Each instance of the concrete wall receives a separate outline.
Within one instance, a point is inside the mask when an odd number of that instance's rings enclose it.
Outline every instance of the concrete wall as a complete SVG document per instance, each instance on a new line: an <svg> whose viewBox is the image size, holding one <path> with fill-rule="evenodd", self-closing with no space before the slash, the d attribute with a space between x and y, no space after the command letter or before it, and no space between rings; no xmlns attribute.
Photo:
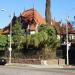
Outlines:
<svg viewBox="0 0 75 75"><path fill-rule="evenodd" d="M65 59L51 59L47 60L41 60L41 64L44 65L65 65Z"/></svg>

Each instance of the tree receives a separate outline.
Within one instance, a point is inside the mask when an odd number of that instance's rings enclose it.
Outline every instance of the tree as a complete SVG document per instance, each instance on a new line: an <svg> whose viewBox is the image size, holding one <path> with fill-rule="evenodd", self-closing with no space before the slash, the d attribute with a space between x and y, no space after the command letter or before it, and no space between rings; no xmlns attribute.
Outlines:
<svg viewBox="0 0 75 75"><path fill-rule="evenodd" d="M56 34L55 29L51 26L47 27L47 25L41 25L39 28L39 32L43 32L44 33L45 31L48 37L47 43L48 47L52 48L53 47L53 43L55 43L57 35L56 37Z"/></svg>
<svg viewBox="0 0 75 75"><path fill-rule="evenodd" d="M1 35L0 33L0 50L5 50L8 46L8 37L5 35Z"/></svg>
<svg viewBox="0 0 75 75"><path fill-rule="evenodd" d="M37 47L37 48L42 45L43 45L43 47L46 42L48 38L48 36L46 32L40 32L36 33L34 35L28 34L27 33L25 44L27 44L27 46L32 45L35 47Z"/></svg>
<svg viewBox="0 0 75 75"><path fill-rule="evenodd" d="M13 42L16 47L18 50L22 48L23 46L24 40L25 42L25 37L24 32L25 34L24 28L23 30L22 25L20 21L18 20L20 19L17 19L15 24L14 24L12 28L13 36L12 34L13 38Z"/></svg>
<svg viewBox="0 0 75 75"><path fill-rule="evenodd" d="M44 47L47 41L48 37L47 33L42 31L37 33L36 33L33 38L33 40L34 46L39 47L41 46Z"/></svg>
<svg viewBox="0 0 75 75"><path fill-rule="evenodd" d="M42 51L43 55L45 58L45 59L49 57L47 56L54 57L55 54L56 56L55 51L56 53L56 49L59 45L59 40L57 40L57 38L55 30L52 26L47 27L49 26L46 25L41 25L39 28L39 32L43 32L41 35L43 35L44 32L46 33L47 37L46 42L45 40L45 44L43 39L43 41L41 47L42 45ZM45 35L42 37L46 38Z"/></svg>
<svg viewBox="0 0 75 75"><path fill-rule="evenodd" d="M51 0L46 0L46 4L45 15L46 22L49 24L47 25L51 25L51 10L50 12L51 6Z"/></svg>
<svg viewBox="0 0 75 75"><path fill-rule="evenodd" d="M50 56L51 58L55 58L56 56L56 51L57 49L60 45L60 40L57 39L57 37L55 29L51 26L49 28L48 26L47 33L49 36L48 35L48 40L47 44L50 52Z"/></svg>

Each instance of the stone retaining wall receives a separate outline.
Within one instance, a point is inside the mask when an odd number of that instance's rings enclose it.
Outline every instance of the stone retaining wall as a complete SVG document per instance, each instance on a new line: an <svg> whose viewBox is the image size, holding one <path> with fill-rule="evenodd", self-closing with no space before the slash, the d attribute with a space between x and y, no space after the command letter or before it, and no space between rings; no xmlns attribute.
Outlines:
<svg viewBox="0 0 75 75"><path fill-rule="evenodd" d="M51 59L46 61L48 62L46 63L51 64L56 64L61 65L65 65L65 59Z"/></svg>
<svg viewBox="0 0 75 75"><path fill-rule="evenodd" d="M18 63L31 64L40 64L49 65L53 64L60 65L65 65L65 60L63 59L52 59L46 60L34 59L12 59L12 63Z"/></svg>
<svg viewBox="0 0 75 75"><path fill-rule="evenodd" d="M36 59L12 59L12 63L17 63L30 64L41 64L40 60L41 61L42 60Z"/></svg>

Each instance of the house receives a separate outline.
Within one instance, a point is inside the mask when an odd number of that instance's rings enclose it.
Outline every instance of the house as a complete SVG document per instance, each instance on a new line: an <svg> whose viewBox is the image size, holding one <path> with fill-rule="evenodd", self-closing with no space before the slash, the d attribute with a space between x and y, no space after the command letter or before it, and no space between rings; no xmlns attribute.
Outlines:
<svg viewBox="0 0 75 75"><path fill-rule="evenodd" d="M44 18L38 13L38 11L33 8L25 11L21 14L25 23L25 24L29 24L27 26L28 31L29 29L30 34L34 34L34 33L38 32L37 27L42 24L46 24L46 22Z"/></svg>
<svg viewBox="0 0 75 75"><path fill-rule="evenodd" d="M14 25L17 18L19 18L22 24L23 24L23 28L27 29L27 32L28 30L30 34L34 34L38 32L38 26L40 26L42 24L46 24L46 21L45 20L39 13L36 9L32 8L33 9L25 10L21 13L19 17L16 17L15 14L12 20L12 25ZM61 22L56 22L56 21L52 19L52 22L51 20L52 24L51 22L52 25L55 29L56 30L57 38L61 40L62 38L62 42L64 42L66 38L66 25L65 24L61 24ZM70 22L68 24L68 28L69 30L68 29L69 33L68 31L69 35L70 40L74 39L75 37L74 33L75 35L75 31ZM4 28L3 27L3 32L4 34L8 34L10 31L10 23L9 25Z"/></svg>
<svg viewBox="0 0 75 75"><path fill-rule="evenodd" d="M16 19L14 18L18 18L22 20L21 21L23 25L24 28L28 30L30 34L36 34L34 33L38 32L37 27L42 24L46 24L46 22L44 18L38 13L38 11L33 8L32 9L26 10L22 13L21 13L19 17L13 17L12 22L14 23L11 25L14 25ZM3 29L4 31L4 33L9 33L10 29L9 30L10 26L9 25Z"/></svg>

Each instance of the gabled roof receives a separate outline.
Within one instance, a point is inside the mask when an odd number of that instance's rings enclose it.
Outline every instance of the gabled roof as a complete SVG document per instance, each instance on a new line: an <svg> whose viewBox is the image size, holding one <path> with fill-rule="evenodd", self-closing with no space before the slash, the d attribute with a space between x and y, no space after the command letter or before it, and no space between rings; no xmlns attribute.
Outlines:
<svg viewBox="0 0 75 75"><path fill-rule="evenodd" d="M29 24L32 20L33 18L35 22L35 23L39 25L44 24L46 24L46 22L44 18L40 15L38 11L33 8L32 9L26 10L22 12L22 14L18 17L16 18L20 18L20 16L23 18L23 21L26 21L24 22ZM3 31L6 35L7 32L8 34L10 30L10 26L9 25L7 26L4 28L3 27ZM31 30L34 30L35 29L34 26L31 26ZM12 23L13 23L15 19L12 19ZM13 18L14 18L14 17L13 16Z"/></svg>
<svg viewBox="0 0 75 75"><path fill-rule="evenodd" d="M14 25L15 23L15 21L17 17L14 15L11 21L7 26L3 28L3 34L8 34L10 31L10 24Z"/></svg>
<svg viewBox="0 0 75 75"><path fill-rule="evenodd" d="M27 21L31 21L32 19L33 17L34 19L36 23L36 24L41 25L42 24L46 24L46 22L44 18L40 15L38 11L33 8L28 10L27 10L22 13L22 15L25 19L23 20Z"/></svg>
<svg viewBox="0 0 75 75"><path fill-rule="evenodd" d="M75 34L75 30L70 22L68 22L67 25L68 29L68 33L71 34ZM64 31L64 34L66 34L66 24L62 26L61 30ZM62 29L63 29L64 30L62 30Z"/></svg>
<svg viewBox="0 0 75 75"><path fill-rule="evenodd" d="M38 11L33 8L32 9L26 10L21 14L22 17L25 22L25 23L29 24L34 18L35 23L39 25L44 24L46 24L46 22L44 18L40 15ZM62 25L61 27L60 22L56 22L55 20L52 20L52 24L54 27L58 35L59 34L66 34L66 25L62 24ZM70 23L68 23L68 26L70 30L69 29L69 33L73 33L72 34L74 33L75 35L75 31ZM10 30L10 26L9 25L4 28L3 29L3 30L6 35L7 32L8 34ZM30 26L30 30L35 30L35 27L32 23L31 25L33 26ZM16 20L14 19L11 21L15 23L13 20ZM19 15L19 17L20 17L20 16Z"/></svg>
<svg viewBox="0 0 75 75"><path fill-rule="evenodd" d="M62 24L61 26L61 22L59 22L53 21L53 25L57 33L58 34L62 34L62 35L66 34L66 24ZM68 29L68 33L71 34L75 34L75 31L73 27L69 21L67 24Z"/></svg>

